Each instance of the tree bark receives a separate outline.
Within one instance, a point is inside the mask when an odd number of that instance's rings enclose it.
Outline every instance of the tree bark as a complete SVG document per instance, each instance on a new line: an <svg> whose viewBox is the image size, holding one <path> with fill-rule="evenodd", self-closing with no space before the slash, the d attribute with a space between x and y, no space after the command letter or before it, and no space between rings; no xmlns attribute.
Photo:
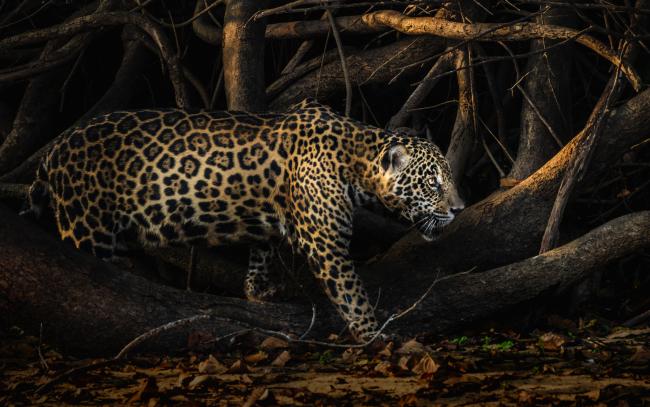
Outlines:
<svg viewBox="0 0 650 407"><path fill-rule="evenodd" d="M573 49L573 45L568 44L540 53L531 55L528 59L526 71L525 91L531 102L525 99L522 106L520 134L518 148L517 157L508 177L518 180L524 179L530 175L548 161L561 146L555 140L543 120L561 137L566 135L569 129L566 122L568 102L567 97L569 86L569 76L571 65L569 56ZM571 23L572 18L568 16L567 10L559 8L553 8L536 18L538 24L567 25ZM557 41L538 39L531 42L531 52L536 52L557 44ZM535 105L536 109L532 107L531 103Z"/></svg>
<svg viewBox="0 0 650 407"><path fill-rule="evenodd" d="M519 304L546 294L554 295L564 291L607 263L639 250L650 248L650 211L632 213L615 219L560 247L535 257L487 271L473 274L465 274L442 281L434 287L432 295L428 296L415 311L402 320L397 321L395 328L405 329L409 326L433 327L433 332L445 331L504 312ZM435 279L435 272L430 265L428 275L422 269L414 278L409 275L409 285L418 287L420 292ZM390 291L381 294L389 304L393 300ZM399 292L403 302L405 293ZM383 286L389 287L390 281ZM429 255L430 260L436 255Z"/></svg>
<svg viewBox="0 0 650 407"><path fill-rule="evenodd" d="M0 174L4 174L13 169L38 148L47 142L49 136L53 136L48 130L52 129L55 110L61 95L56 84L62 83L66 74L58 69L33 78L29 83L24 93L10 132L5 139L0 147ZM55 39L47 42L39 58L39 62L45 61L62 48L69 48L78 52L86 46L91 41L93 34L85 33L67 40ZM113 6L112 2L103 2L98 7L94 4L84 7L68 18L68 22L87 13L102 12Z"/></svg>
<svg viewBox="0 0 650 407"><path fill-rule="evenodd" d="M406 38L383 47L367 50L348 55L346 59L351 81L355 85L376 84L385 84L398 75L402 78L410 78L419 71L419 65L407 67L412 63L422 60L433 55L441 49L444 41L431 37ZM290 87L277 96L270 104L270 110L275 111L283 111L291 105L307 97L313 97L317 96L319 100L330 100L341 92L345 85L340 61L333 61L299 79Z"/></svg>
<svg viewBox="0 0 650 407"><path fill-rule="evenodd" d="M456 185L460 185L465 172L465 168L473 148L476 143L476 110L475 85L473 72L473 68L468 68L471 64L472 60L469 45L453 51L455 55L454 63L458 80L458 101L456 118L450 139L450 143L445 156L449 163L454 181Z"/></svg>
<svg viewBox="0 0 650 407"><path fill-rule="evenodd" d="M52 238L33 225L21 219L4 206L0 206L0 249L0 324L7 326L18 325L31 332L38 332L41 322L44 327L44 340L64 351L79 354L114 354L136 336L167 323L201 314L211 314L211 319L177 331L171 331L139 348L172 353L185 347L189 336L211 340L238 330L254 328L302 334L311 323L312 314L309 306L269 303L254 303L239 299L187 292L159 285L113 267ZM416 310L390 326L388 331L408 335L453 329L551 290L563 289L582 278L599 265L650 245L650 212L638 212L612 221L561 247L518 263L481 273L455 276L439 282ZM426 263L394 276L393 281L386 281L375 275L367 275L366 280L372 289L380 285L383 289L379 310L382 317L411 305L437 277L431 265L434 254L430 254ZM341 322L333 309L320 307L312 335L318 337L340 329Z"/></svg>
<svg viewBox="0 0 650 407"><path fill-rule="evenodd" d="M252 326L281 331L300 333L307 329L312 314L309 308L286 304L254 303L239 299L221 297L178 290L157 284L118 269L49 236L37 227L20 218L4 206L0 205L0 274L0 323L7 326L17 323L36 333L43 322L44 340L57 345L63 350L78 353L113 354L137 336L162 324L204 313L210 313L214 318L188 330L170 333L150 344L149 348L171 352L186 346L189 331L199 332L208 338L214 338Z"/></svg>
<svg viewBox="0 0 650 407"><path fill-rule="evenodd" d="M125 107L130 100L143 71L151 60L149 52L144 52L144 46L130 36L129 30L134 28L127 26L123 35L124 51L121 64L111 85L104 94L76 123L80 123L101 113ZM32 155L11 171L0 177L0 182L29 182L33 180L36 169L43 156L50 150L55 141L51 141ZM39 122L46 123L43 117L39 117ZM44 104L45 100L40 102Z"/></svg>
<svg viewBox="0 0 650 407"><path fill-rule="evenodd" d="M223 41L223 53L224 81L227 101L229 110L240 110L256 112L266 111L265 81L264 68L265 29L266 25L264 21L253 21L254 14L265 6L266 1L252 0L228 0L226 7L226 13L224 18Z"/></svg>

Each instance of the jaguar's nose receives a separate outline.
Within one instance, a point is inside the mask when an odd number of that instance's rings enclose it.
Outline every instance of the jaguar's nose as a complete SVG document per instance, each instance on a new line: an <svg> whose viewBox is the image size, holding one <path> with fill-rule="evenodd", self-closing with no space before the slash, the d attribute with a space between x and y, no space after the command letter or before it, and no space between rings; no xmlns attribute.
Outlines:
<svg viewBox="0 0 650 407"><path fill-rule="evenodd" d="M460 205L451 207L450 210L454 215L457 215L459 213L465 208L464 204L462 204Z"/></svg>

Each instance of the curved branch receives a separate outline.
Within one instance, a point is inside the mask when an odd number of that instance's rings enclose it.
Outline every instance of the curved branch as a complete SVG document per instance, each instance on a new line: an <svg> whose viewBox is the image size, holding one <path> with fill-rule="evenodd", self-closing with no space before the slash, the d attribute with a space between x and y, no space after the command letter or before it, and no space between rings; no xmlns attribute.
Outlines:
<svg viewBox="0 0 650 407"><path fill-rule="evenodd" d="M178 55L173 51L173 47L162 29L155 23L140 15L123 12L108 12L104 13L98 13L77 18L65 23L52 27L19 34L0 40L0 54L12 48L39 43L47 40L69 36L82 32L109 26L117 26L129 24L136 26L147 33L158 47L169 71L169 76L175 91L176 101L177 106L181 108L187 105L186 93Z"/></svg>
<svg viewBox="0 0 650 407"><path fill-rule="evenodd" d="M549 292L561 292L581 281L593 271L605 264L637 251L650 247L650 211L643 211L619 217L558 248L513 264L478 273L462 275L439 282L433 294L425 299L417 310L398 322L394 325L403 329L409 326L433 325L436 331L454 329L470 322L479 320ZM416 287L428 286L429 282L422 281L409 281ZM430 270L429 277L434 274L434 270ZM392 300L385 295L384 301ZM423 272L419 275L428 275Z"/></svg>
<svg viewBox="0 0 650 407"><path fill-rule="evenodd" d="M581 31L560 26L531 23L502 24L492 23L461 23L433 17L408 17L396 11L385 10L367 14L362 17L363 21L370 26L387 26L409 35L435 35L450 39L484 41L516 41L543 38L560 40L573 39L580 44L585 46L617 66L621 65L621 69L636 91L640 90L642 81L634 69L626 61L622 61L617 54L600 41Z"/></svg>

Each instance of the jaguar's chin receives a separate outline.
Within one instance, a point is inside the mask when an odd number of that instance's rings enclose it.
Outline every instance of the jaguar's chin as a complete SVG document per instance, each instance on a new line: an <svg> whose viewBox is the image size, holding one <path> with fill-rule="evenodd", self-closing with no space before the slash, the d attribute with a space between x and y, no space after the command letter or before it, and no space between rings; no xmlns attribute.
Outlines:
<svg viewBox="0 0 650 407"><path fill-rule="evenodd" d="M437 240L439 240L438 239L442 233L443 229L443 227L439 227L441 228L435 228L427 230L426 231L419 228L418 229L422 238L426 241L429 242L433 242Z"/></svg>
<svg viewBox="0 0 650 407"><path fill-rule="evenodd" d="M453 219L453 216L446 216L432 215L430 216L422 217L417 223L417 229L420 234L424 240L428 242L432 242L438 240L444 229Z"/></svg>

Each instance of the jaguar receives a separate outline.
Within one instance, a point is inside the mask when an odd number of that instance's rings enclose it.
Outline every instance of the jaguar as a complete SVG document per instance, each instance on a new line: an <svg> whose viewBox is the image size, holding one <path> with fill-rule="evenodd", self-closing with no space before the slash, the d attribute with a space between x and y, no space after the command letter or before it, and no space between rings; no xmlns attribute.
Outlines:
<svg viewBox="0 0 650 407"><path fill-rule="evenodd" d="M244 290L248 300L265 301L271 294L269 271L273 250L268 241L284 238L307 257L311 269L357 341L368 341L379 330L374 308L355 269L349 250L354 208L375 201L411 222L425 239L433 240L464 206L453 181L448 163L438 147L428 140L370 126L341 115L310 98L282 113L254 114L244 112L157 110L118 111L102 115L63 133L40 164L36 179L29 189L29 212L39 215L49 203L53 211L61 239L102 259L113 259L122 245L124 232L134 233L142 245L159 247L204 243L210 247L244 241L251 245L249 265Z"/></svg>

